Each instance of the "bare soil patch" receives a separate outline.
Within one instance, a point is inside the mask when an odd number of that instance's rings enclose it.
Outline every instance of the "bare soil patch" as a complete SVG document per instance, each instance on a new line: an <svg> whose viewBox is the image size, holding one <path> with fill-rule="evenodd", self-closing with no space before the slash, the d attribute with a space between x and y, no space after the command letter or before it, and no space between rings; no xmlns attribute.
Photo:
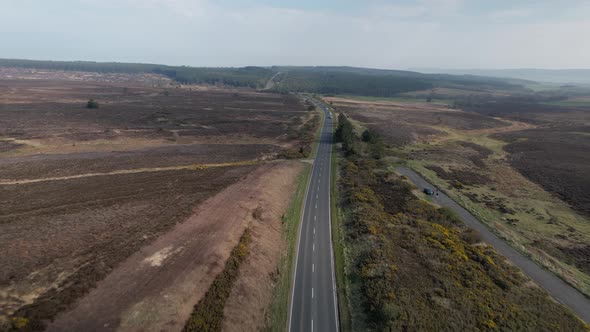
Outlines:
<svg viewBox="0 0 590 332"><path fill-rule="evenodd" d="M262 166L242 180L232 185L200 205L188 219L151 244L134 253L86 296L76 303L74 309L61 315L49 326L49 331L108 330L118 329L151 331L172 330L181 330L189 316L193 307L205 293L217 274L222 270L231 250L236 244L247 225L256 223L252 214L257 207L263 206L272 216L284 202L278 199L290 194L288 187L279 185L287 178L296 176L297 165L289 163L273 163Z"/></svg>
<svg viewBox="0 0 590 332"><path fill-rule="evenodd" d="M286 244L282 235L282 217L287 209L292 195L295 191L296 178L304 166L299 163L294 163L283 171L283 177L273 179L272 187L277 189L266 192L263 200L272 201L272 204L260 204L253 212L253 219L249 226L251 239L249 247L250 252L248 258L241 265L238 279L235 283L224 309L224 319L222 327L222 331L261 331L265 325L266 311L272 300L273 289L278 279L278 267L281 255L284 251Z"/></svg>
<svg viewBox="0 0 590 332"><path fill-rule="evenodd" d="M4 252L0 259L0 265L4 267L0 273L2 314L28 318L34 326L64 310L79 297L85 294L123 260L170 229L190 215L194 207L229 184L233 183L252 170L254 166L211 169L197 171L176 171L107 176L0 187L0 251Z"/></svg>

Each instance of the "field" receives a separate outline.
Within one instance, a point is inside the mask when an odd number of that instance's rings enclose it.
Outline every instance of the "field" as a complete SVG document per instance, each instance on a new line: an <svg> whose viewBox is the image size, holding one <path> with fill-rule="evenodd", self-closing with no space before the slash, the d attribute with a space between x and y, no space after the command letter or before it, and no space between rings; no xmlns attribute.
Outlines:
<svg viewBox="0 0 590 332"><path fill-rule="evenodd" d="M132 287L164 288L176 285L165 271L175 271L178 278L188 272L195 279L191 287L209 286L251 218L244 217L262 203L266 223L279 222L284 202L274 202L267 187L279 182L284 184L274 198L287 195L301 166L276 158L289 152L310 150L307 139L315 130L314 116L293 96L262 93L247 89L175 85L164 77L152 74L106 74L5 69L0 71L0 248L0 329L23 326L29 330L41 330L49 324L53 330L78 313L80 306L91 305L98 316L85 316L85 328L94 329L103 320L112 324L126 323L124 310L150 297L152 293ZM136 275L135 283L119 301L92 301L110 293L103 288L95 288L99 282L106 284L122 275L124 279ZM171 255L177 255L176 264L184 264L181 256L192 260L189 265L147 270L142 262L148 261L156 268ZM183 305L190 310L204 293L199 291L184 299ZM202 230L171 235L180 226L191 227L188 219ZM219 217L204 217L203 205L216 209ZM254 232L252 245L255 249L265 243ZM166 246L158 247L165 240L184 250L172 251ZM99 103L98 109L85 108L91 97ZM181 247L176 243L189 234L193 234ZM237 215L219 214L220 208ZM203 241L207 233L217 240ZM208 246L205 251L192 242ZM158 321L149 321L154 329Z"/></svg>
<svg viewBox="0 0 590 332"><path fill-rule="evenodd" d="M363 126L374 129L386 138L386 142L395 146L400 146L416 142L427 142L432 138L445 134L437 127L447 127L464 130L483 129L506 125L507 124L499 120L476 114L463 112L452 109L445 105L433 104L424 102L420 103L410 103L395 101L366 101L329 97L325 99L329 101L339 110L351 115L353 119L361 122Z"/></svg>
<svg viewBox="0 0 590 332"><path fill-rule="evenodd" d="M590 112L579 108L570 109L561 107L552 110L550 106L537 104L489 103L468 108L469 112L426 104L387 102L352 101L326 97L361 126L378 131L389 146L386 153L390 163L405 163L416 170L447 193L515 247L558 275L584 293L590 296L590 273L587 256L590 237L587 196L584 191L590 184L588 177L588 133L587 120Z"/></svg>
<svg viewBox="0 0 590 332"><path fill-rule="evenodd" d="M352 330L454 331L517 330L543 331L548 330L588 330L587 326L551 298L489 246L481 242L477 233L467 228L451 210L434 206L426 201L420 191L390 169L391 157L374 159L361 151L372 151L368 145L375 144L379 139L362 143L357 135L354 139L355 152L340 153L339 207L342 212L345 281L341 281L350 307ZM349 120L339 116L340 124Z"/></svg>

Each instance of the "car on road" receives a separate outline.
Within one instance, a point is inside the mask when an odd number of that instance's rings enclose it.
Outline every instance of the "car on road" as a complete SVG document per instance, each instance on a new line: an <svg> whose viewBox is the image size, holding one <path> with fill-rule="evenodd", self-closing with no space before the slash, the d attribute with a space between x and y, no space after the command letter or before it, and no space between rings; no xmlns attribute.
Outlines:
<svg viewBox="0 0 590 332"><path fill-rule="evenodd" d="M423 191L426 195L432 196L434 193L434 191L432 189L428 188L424 188Z"/></svg>

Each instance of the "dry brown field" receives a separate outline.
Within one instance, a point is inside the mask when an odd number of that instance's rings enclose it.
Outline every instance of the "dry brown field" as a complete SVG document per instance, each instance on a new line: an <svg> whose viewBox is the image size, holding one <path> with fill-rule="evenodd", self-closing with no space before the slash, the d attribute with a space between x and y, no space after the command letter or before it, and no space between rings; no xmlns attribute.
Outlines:
<svg viewBox="0 0 590 332"><path fill-rule="evenodd" d="M276 160L280 152L299 147L302 143L294 133L312 117L296 97L223 87L178 86L161 77L153 75L110 75L17 70L0 70L0 253L0 327L21 325L30 330L43 330L54 320L77 308L115 272L133 265L133 259L166 238L173 245L201 252L201 257L187 249L183 254L196 259L176 272L179 279L185 272L195 278L194 285L205 288L212 280L249 221L247 215L261 203L274 223L287 202L291 186L301 167L295 162ZM153 293L128 289L121 293L126 302L117 308L124 310ZM163 280L158 287L164 287L171 281L169 272L155 264L148 272L136 267L133 273L153 273L151 280ZM190 220L197 227L190 239L169 235ZM285 184L280 188L282 200L275 202L262 196L278 181ZM201 289L183 302L189 311L202 294ZM105 317L112 324L123 324L123 311ZM225 210L218 218L200 217L208 207L208 213ZM86 104L91 97L99 103L99 109L87 109ZM206 244L213 256L205 256L201 246ZM186 241L182 245L173 241Z"/></svg>

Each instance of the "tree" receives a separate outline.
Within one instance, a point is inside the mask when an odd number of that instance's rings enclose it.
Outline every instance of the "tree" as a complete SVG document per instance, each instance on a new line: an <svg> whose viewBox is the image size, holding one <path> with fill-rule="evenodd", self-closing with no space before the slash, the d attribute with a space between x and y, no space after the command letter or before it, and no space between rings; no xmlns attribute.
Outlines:
<svg viewBox="0 0 590 332"><path fill-rule="evenodd" d="M341 112L338 118L338 125L337 129L335 133L335 140L338 142L342 142L343 149L348 155L356 153L354 141L355 137L353 126L346 116Z"/></svg>
<svg viewBox="0 0 590 332"><path fill-rule="evenodd" d="M378 159L382 158L384 154L384 144L382 139L379 133L371 129L366 129L362 134L362 141L369 143L369 150L372 158Z"/></svg>
<svg viewBox="0 0 590 332"><path fill-rule="evenodd" d="M90 99L87 103L87 105L86 107L90 109L97 109L99 108L99 104L94 99Z"/></svg>

